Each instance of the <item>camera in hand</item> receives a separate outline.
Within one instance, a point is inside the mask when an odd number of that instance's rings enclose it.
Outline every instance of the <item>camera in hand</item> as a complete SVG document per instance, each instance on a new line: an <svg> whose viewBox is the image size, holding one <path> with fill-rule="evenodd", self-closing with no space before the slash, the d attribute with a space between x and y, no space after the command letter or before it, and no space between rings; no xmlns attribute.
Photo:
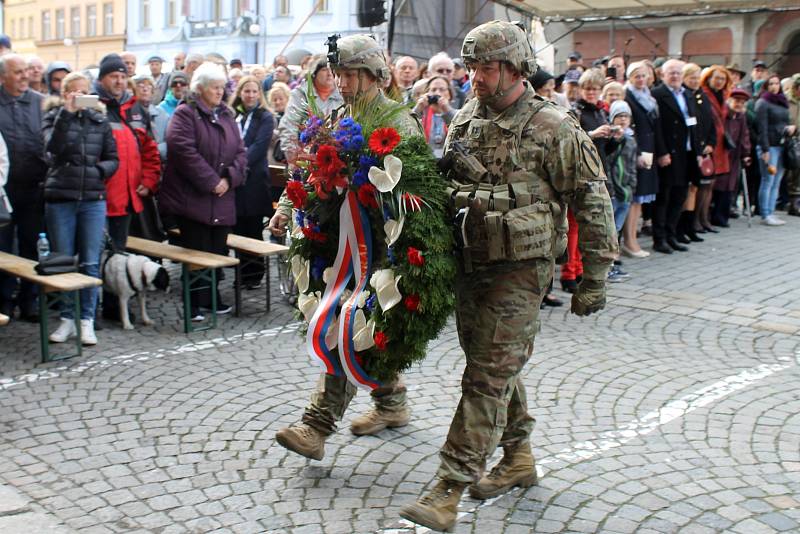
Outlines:
<svg viewBox="0 0 800 534"><path fill-rule="evenodd" d="M438 103L439 99L440 99L440 95L428 95L427 100L428 104L431 105Z"/></svg>

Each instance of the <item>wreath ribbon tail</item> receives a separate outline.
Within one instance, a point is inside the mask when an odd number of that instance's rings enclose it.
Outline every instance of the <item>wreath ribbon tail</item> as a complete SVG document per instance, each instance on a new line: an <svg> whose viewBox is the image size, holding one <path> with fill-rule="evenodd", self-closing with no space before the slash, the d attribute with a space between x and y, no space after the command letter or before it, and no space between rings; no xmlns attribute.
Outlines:
<svg viewBox="0 0 800 534"><path fill-rule="evenodd" d="M339 324L338 347L341 366L350 383L362 389L372 391L382 385L367 374L358 360L354 342L354 329L355 315L358 310L357 304L360 294L366 289L372 270L372 238L369 218L363 207L359 204L355 193L348 191L340 213L340 229L344 229L345 237L340 234L340 243L346 240L348 249L351 251L352 269L356 281L354 290L343 306Z"/></svg>
<svg viewBox="0 0 800 534"><path fill-rule="evenodd" d="M339 358L331 352L326 343L326 336L331 326L336 319L336 313L339 301L353 273L351 251L347 244L346 235L346 230L343 225L340 227L338 252L333 267L334 278L327 284L319 305L310 321L307 336L307 351L311 358L319 363L326 374L337 376L343 376L343 370ZM343 203L340 213L340 217L345 209L347 203Z"/></svg>

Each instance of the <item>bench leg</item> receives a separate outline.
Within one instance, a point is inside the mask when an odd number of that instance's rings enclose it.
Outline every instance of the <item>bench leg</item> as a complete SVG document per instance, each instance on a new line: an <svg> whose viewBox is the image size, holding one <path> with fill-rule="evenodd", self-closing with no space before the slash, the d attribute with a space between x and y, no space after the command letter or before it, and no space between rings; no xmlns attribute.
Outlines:
<svg viewBox="0 0 800 534"><path fill-rule="evenodd" d="M235 267L234 296L235 294L235 317L241 317L242 297L242 260L238 251L235 251L235 256L241 261Z"/></svg>
<svg viewBox="0 0 800 534"><path fill-rule="evenodd" d="M190 280L190 271L188 266L184 263L182 266L182 283L183 297L184 319L184 331L186 334L193 332L191 312L191 302L190 295L191 291Z"/></svg>
<svg viewBox="0 0 800 534"><path fill-rule="evenodd" d="M60 292L48 293L40 290L39 299L40 327L40 344L43 363L75 357L80 357L82 353L80 307L80 291L75 291L65 292L72 295L74 317L76 328L76 352L72 354L51 355L49 348L49 307L51 303L59 304L64 302L64 293Z"/></svg>
<svg viewBox="0 0 800 534"><path fill-rule="evenodd" d="M265 306L266 312L270 311L271 296L270 269L270 264L271 264L269 255L264 257L265 275L266 296L265 294L266 302Z"/></svg>
<svg viewBox="0 0 800 534"><path fill-rule="evenodd" d="M217 285L216 281L217 275L217 269L209 269L202 272L210 270L210 274L211 286L210 290L211 294L212 315L211 324L210 328L216 328L217 324Z"/></svg>

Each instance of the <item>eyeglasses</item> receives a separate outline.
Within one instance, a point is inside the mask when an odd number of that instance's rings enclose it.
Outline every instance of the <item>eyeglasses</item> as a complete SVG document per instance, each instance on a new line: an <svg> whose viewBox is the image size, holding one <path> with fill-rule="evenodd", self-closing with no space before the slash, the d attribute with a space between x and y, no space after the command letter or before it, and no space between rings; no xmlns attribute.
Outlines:
<svg viewBox="0 0 800 534"><path fill-rule="evenodd" d="M181 87L185 87L188 85L184 82L180 81L177 81L172 84L172 87L176 87L177 86Z"/></svg>

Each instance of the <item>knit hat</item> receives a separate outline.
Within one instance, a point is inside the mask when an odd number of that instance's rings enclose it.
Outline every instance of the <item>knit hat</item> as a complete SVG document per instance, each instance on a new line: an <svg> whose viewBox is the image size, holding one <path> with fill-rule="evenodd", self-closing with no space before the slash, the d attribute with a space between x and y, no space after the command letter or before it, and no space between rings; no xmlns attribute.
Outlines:
<svg viewBox="0 0 800 534"><path fill-rule="evenodd" d="M99 70L98 79L102 79L105 76L111 73L116 72L127 74L127 70L126 66L119 55L115 53L105 55L101 60Z"/></svg>
<svg viewBox="0 0 800 534"><path fill-rule="evenodd" d="M625 100L616 100L611 104L610 109L609 115L610 119L609 120L613 122L614 118L618 115L623 114L631 115L632 113L631 108Z"/></svg>
<svg viewBox="0 0 800 534"><path fill-rule="evenodd" d="M168 87L172 87L173 84L178 80L183 81L188 87L189 83L189 78L184 72L175 70L170 73L168 80Z"/></svg>
<svg viewBox="0 0 800 534"><path fill-rule="evenodd" d="M528 80L535 91L544 86L549 80L554 78L553 75L543 69L539 68L534 74L534 75L528 78Z"/></svg>

